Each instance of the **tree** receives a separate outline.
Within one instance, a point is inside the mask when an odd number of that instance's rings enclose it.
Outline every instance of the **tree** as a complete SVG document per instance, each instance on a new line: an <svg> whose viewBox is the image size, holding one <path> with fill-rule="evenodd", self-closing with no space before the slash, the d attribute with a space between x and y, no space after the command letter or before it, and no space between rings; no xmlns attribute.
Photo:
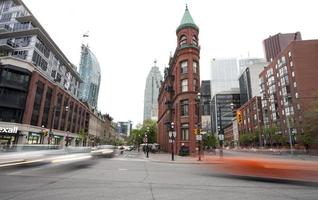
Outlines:
<svg viewBox="0 0 318 200"><path fill-rule="evenodd" d="M86 134L84 129L80 129L78 134L83 143L83 146L86 146L87 134L87 132Z"/></svg>
<svg viewBox="0 0 318 200"><path fill-rule="evenodd" d="M141 131L142 139L147 133L148 143L156 143L157 127L157 122L153 120L145 120L140 130Z"/></svg>
<svg viewBox="0 0 318 200"><path fill-rule="evenodd" d="M139 129L133 129L130 134L128 138L128 144L132 145L136 145L136 146L142 143L143 143L143 137L141 133L141 130Z"/></svg>
<svg viewBox="0 0 318 200"><path fill-rule="evenodd" d="M318 134L318 99L315 99L311 104L310 109L308 109L305 113L304 117L304 121L302 127L304 129L305 133L301 134L300 138L300 142L304 145L307 153L310 147L310 145L318 143L317 132Z"/></svg>
<svg viewBox="0 0 318 200"><path fill-rule="evenodd" d="M288 141L288 137L287 135L279 134L273 134L272 137L273 142L277 145L281 147L282 146L286 145Z"/></svg>
<svg viewBox="0 0 318 200"><path fill-rule="evenodd" d="M297 140L301 143L300 144L304 145L306 153L309 153L309 145L313 142L313 138L312 134L306 132L306 133L301 134L299 140Z"/></svg>
<svg viewBox="0 0 318 200"><path fill-rule="evenodd" d="M272 139L273 135L277 132L277 128L274 124L273 126L271 126L267 128L265 128L264 133L266 140L268 139L271 147L272 147L273 143L273 137Z"/></svg>
<svg viewBox="0 0 318 200"><path fill-rule="evenodd" d="M217 144L218 144L218 140L217 139L213 133L209 133L205 135L204 134L203 144L205 147L212 148L216 148Z"/></svg>
<svg viewBox="0 0 318 200"><path fill-rule="evenodd" d="M157 124L156 121L152 120L145 120L143 124L138 124L135 129L132 130L129 137L128 138L128 143L134 145L139 145L143 143L143 139L147 133L148 143L156 143L157 128Z"/></svg>
<svg viewBox="0 0 318 200"><path fill-rule="evenodd" d="M239 140L240 144L243 146L249 146L253 141L252 134L250 133L244 133L240 135Z"/></svg>

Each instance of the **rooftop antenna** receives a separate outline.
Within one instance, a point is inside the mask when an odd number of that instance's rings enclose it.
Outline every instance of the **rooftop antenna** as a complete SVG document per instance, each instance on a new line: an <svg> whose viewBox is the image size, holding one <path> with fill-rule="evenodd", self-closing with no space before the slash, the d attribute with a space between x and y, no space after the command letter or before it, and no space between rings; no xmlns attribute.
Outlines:
<svg viewBox="0 0 318 200"><path fill-rule="evenodd" d="M298 33L296 32L295 32L294 37L294 41L298 40L297 39L297 37Z"/></svg>
<svg viewBox="0 0 318 200"><path fill-rule="evenodd" d="M154 61L154 66L156 67L157 60L155 58Z"/></svg>
<svg viewBox="0 0 318 200"><path fill-rule="evenodd" d="M86 31L82 36L82 44L85 45L85 42L87 47L88 47L88 43L89 31Z"/></svg>

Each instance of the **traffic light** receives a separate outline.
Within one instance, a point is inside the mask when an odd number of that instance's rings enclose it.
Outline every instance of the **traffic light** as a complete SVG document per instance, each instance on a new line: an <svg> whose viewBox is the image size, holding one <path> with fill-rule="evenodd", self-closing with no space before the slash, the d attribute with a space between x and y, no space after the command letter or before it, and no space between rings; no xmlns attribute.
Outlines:
<svg viewBox="0 0 318 200"><path fill-rule="evenodd" d="M43 134L45 138L48 134L48 131L44 131Z"/></svg>
<svg viewBox="0 0 318 200"><path fill-rule="evenodd" d="M237 111L236 114L236 116L238 124L242 124L242 115L241 111Z"/></svg>
<svg viewBox="0 0 318 200"><path fill-rule="evenodd" d="M198 131L198 129L196 127L194 130L194 134L197 135Z"/></svg>

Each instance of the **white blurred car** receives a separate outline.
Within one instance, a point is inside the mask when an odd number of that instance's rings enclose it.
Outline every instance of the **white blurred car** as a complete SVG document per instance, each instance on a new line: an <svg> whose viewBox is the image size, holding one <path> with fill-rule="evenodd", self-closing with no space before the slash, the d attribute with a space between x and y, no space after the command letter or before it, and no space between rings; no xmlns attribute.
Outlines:
<svg viewBox="0 0 318 200"><path fill-rule="evenodd" d="M113 157L115 153L115 146L111 145L102 145L92 148L91 152L90 152L92 156L109 157Z"/></svg>

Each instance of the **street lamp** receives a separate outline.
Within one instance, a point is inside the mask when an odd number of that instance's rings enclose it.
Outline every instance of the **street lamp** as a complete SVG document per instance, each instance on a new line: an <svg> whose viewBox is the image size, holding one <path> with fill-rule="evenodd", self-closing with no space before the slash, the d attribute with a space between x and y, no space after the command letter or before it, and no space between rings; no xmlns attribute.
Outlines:
<svg viewBox="0 0 318 200"><path fill-rule="evenodd" d="M196 139L198 142L198 157L199 155L198 161L201 161L201 144L202 138L201 131L200 120L201 122L200 117L201 119L200 112L200 103L201 99L201 95L200 91L197 95L196 102L197 100L197 134Z"/></svg>
<svg viewBox="0 0 318 200"><path fill-rule="evenodd" d="M149 154L148 141L148 135L146 134L149 134L149 127L147 127L147 129L144 139L144 141L146 145L146 157L149 158Z"/></svg>
<svg viewBox="0 0 318 200"><path fill-rule="evenodd" d="M45 131L45 127L43 124L41 127L42 129L41 130L42 134L40 143L43 144L44 143Z"/></svg>
<svg viewBox="0 0 318 200"><path fill-rule="evenodd" d="M171 122L171 125L169 133L169 139L170 137L169 141L171 144L171 160L174 161L174 145L176 134L176 132L174 130L174 122Z"/></svg>
<svg viewBox="0 0 318 200"><path fill-rule="evenodd" d="M220 147L220 155L219 153L220 158L223 158L223 147L224 135L222 125L222 119L221 108L224 108L226 104L225 103L222 107L220 103L216 104L218 105L218 110L219 116L218 114L219 120L219 124L220 130L218 135ZM234 108L234 104L232 103L230 105L232 110Z"/></svg>
<svg viewBox="0 0 318 200"><path fill-rule="evenodd" d="M65 142L66 142L65 146L68 147L69 143L69 132L68 130L66 135Z"/></svg>

